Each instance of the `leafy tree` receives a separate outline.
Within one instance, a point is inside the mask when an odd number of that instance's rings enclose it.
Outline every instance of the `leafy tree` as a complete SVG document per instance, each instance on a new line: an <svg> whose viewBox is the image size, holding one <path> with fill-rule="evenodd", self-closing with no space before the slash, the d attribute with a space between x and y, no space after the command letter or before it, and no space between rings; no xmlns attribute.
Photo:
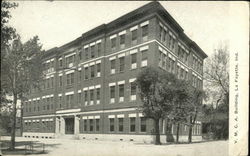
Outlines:
<svg viewBox="0 0 250 156"><path fill-rule="evenodd" d="M176 85L174 92L174 102L175 104L171 113L170 118L172 122L176 124L176 141L178 144L179 140L179 128L180 124L184 124L187 123L187 117L189 112L188 111L187 107L189 107L189 103L188 103L191 96L190 93L190 89L193 89L191 88L190 87L189 82L188 82L184 80L178 79L176 82L175 87Z"/></svg>
<svg viewBox="0 0 250 156"><path fill-rule="evenodd" d="M142 107L140 108L147 119L148 117L154 121L154 133L156 138L155 143L157 145L161 144L160 140L159 121L159 120L164 118L168 116L172 110L173 106L174 93L175 87L175 83L176 79L174 75L158 68L150 67L148 67L141 71L137 77L137 81L136 82L139 90L139 94L141 99L143 103Z"/></svg>
<svg viewBox="0 0 250 156"><path fill-rule="evenodd" d="M42 76L42 64L41 60L42 54L41 46L38 36L34 37L25 43L22 43L18 35L11 44L6 50L6 54L1 58L1 86L6 93L13 98L12 124L11 135L11 149L15 149L15 138L16 116L17 99L23 100L24 95L28 93L31 87L38 87L39 82Z"/></svg>
<svg viewBox="0 0 250 156"><path fill-rule="evenodd" d="M6 53L6 52L11 40L15 37L16 37L16 32L14 28L8 25L9 20L11 17L10 13L10 9L13 9L17 7L18 5L17 3L13 3L6 1L2 0L4 1L1 1L1 58L3 58ZM1 86L0 93L0 109L7 106L11 101L10 100L6 98L6 92ZM2 63L1 64L2 66Z"/></svg>
<svg viewBox="0 0 250 156"><path fill-rule="evenodd" d="M1 2L1 51L3 51L9 45L9 41L13 39L16 35L15 30L13 27L8 26L9 19L11 18L10 12L9 10L13 8L15 8L19 5L16 3L12 3L4 0L2 1Z"/></svg>

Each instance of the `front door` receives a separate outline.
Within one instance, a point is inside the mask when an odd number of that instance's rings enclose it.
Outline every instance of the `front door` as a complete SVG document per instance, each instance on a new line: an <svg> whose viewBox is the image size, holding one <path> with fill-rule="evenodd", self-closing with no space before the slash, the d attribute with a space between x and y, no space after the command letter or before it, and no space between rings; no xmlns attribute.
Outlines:
<svg viewBox="0 0 250 156"><path fill-rule="evenodd" d="M65 118L65 134L74 134L74 118Z"/></svg>

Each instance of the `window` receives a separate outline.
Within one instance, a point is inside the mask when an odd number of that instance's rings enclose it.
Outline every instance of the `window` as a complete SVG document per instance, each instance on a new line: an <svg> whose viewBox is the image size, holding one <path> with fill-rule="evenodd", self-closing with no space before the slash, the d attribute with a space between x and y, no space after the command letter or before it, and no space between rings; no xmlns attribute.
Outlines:
<svg viewBox="0 0 250 156"><path fill-rule="evenodd" d="M66 108L70 108L72 106L73 102L73 94L71 95L66 95Z"/></svg>
<svg viewBox="0 0 250 156"><path fill-rule="evenodd" d="M82 76L82 72L81 68L79 69L78 70L78 82L81 82Z"/></svg>
<svg viewBox="0 0 250 156"><path fill-rule="evenodd" d="M81 95L82 97L81 93L78 93L78 103L81 104Z"/></svg>
<svg viewBox="0 0 250 156"><path fill-rule="evenodd" d="M101 43L98 43L97 46L97 52L98 58L101 54Z"/></svg>
<svg viewBox="0 0 250 156"><path fill-rule="evenodd" d="M93 131L94 127L93 119L89 119L90 131Z"/></svg>
<svg viewBox="0 0 250 156"><path fill-rule="evenodd" d="M51 88L53 88L54 84L54 77L49 78L51 79Z"/></svg>
<svg viewBox="0 0 250 156"><path fill-rule="evenodd" d="M124 119L122 118L118 118L118 130L119 132L123 132Z"/></svg>
<svg viewBox="0 0 250 156"><path fill-rule="evenodd" d="M121 48L124 48L125 46L125 34L121 35L120 36L120 44Z"/></svg>
<svg viewBox="0 0 250 156"><path fill-rule="evenodd" d="M59 103L58 108L62 108L62 96L59 96L58 103L58 105Z"/></svg>
<svg viewBox="0 0 250 156"><path fill-rule="evenodd" d="M88 103L88 91L84 91L84 95L85 105L89 104Z"/></svg>
<svg viewBox="0 0 250 156"><path fill-rule="evenodd" d="M84 71L85 69L84 75L85 73L85 80L87 80L89 76L88 69L88 67L85 67Z"/></svg>
<svg viewBox="0 0 250 156"><path fill-rule="evenodd" d="M49 99L51 98L47 98L47 110L51 109L50 108Z"/></svg>
<svg viewBox="0 0 250 156"><path fill-rule="evenodd" d="M135 44L136 44L137 40L137 30L138 29L132 31L132 43Z"/></svg>
<svg viewBox="0 0 250 156"><path fill-rule="evenodd" d="M123 72L125 67L125 57L120 57L119 60L119 72Z"/></svg>
<svg viewBox="0 0 250 156"><path fill-rule="evenodd" d="M136 100L136 86L135 82L132 82L130 83L131 87L131 97L130 97L132 101L135 100Z"/></svg>
<svg viewBox="0 0 250 156"><path fill-rule="evenodd" d="M115 86L110 86L110 103L114 103L115 101Z"/></svg>
<svg viewBox="0 0 250 156"><path fill-rule="evenodd" d="M84 123L84 131L87 131L87 120L85 118Z"/></svg>
<svg viewBox="0 0 250 156"><path fill-rule="evenodd" d="M159 50L158 56L159 54L158 58L158 62L159 62L158 66L162 67L162 52Z"/></svg>
<svg viewBox="0 0 250 156"><path fill-rule="evenodd" d="M63 61L61 57L59 60L59 67L63 67Z"/></svg>
<svg viewBox="0 0 250 156"><path fill-rule="evenodd" d="M112 50L114 50L116 46L116 38L112 38L111 41L111 46Z"/></svg>
<svg viewBox="0 0 250 156"><path fill-rule="evenodd" d="M137 118L133 117L130 117L130 132L135 132L135 119Z"/></svg>
<svg viewBox="0 0 250 156"><path fill-rule="evenodd" d="M95 46L92 46L90 47L91 51L91 58L94 58L95 56Z"/></svg>
<svg viewBox="0 0 250 156"><path fill-rule="evenodd" d="M51 109L55 108L53 106L54 102L54 98L52 96L50 99L51 105Z"/></svg>
<svg viewBox="0 0 250 156"><path fill-rule="evenodd" d="M124 84L120 84L119 87L119 102L123 102L124 100Z"/></svg>
<svg viewBox="0 0 250 156"><path fill-rule="evenodd" d="M111 60L110 64L111 62L111 74L114 74L115 72L115 60Z"/></svg>
<svg viewBox="0 0 250 156"><path fill-rule="evenodd" d="M98 131L99 131L100 123L100 119L95 119L95 127L96 125L95 130Z"/></svg>
<svg viewBox="0 0 250 156"><path fill-rule="evenodd" d="M63 83L62 76L59 76L59 87L62 87L63 85Z"/></svg>
<svg viewBox="0 0 250 156"><path fill-rule="evenodd" d="M137 53L135 53L131 55L131 69L136 69L137 67Z"/></svg>
<svg viewBox="0 0 250 156"><path fill-rule="evenodd" d="M146 132L146 118L144 117L140 117L140 132Z"/></svg>
<svg viewBox="0 0 250 156"><path fill-rule="evenodd" d="M71 74L67 74L67 85L72 85L74 82L74 73L69 73Z"/></svg>
<svg viewBox="0 0 250 156"><path fill-rule="evenodd" d="M88 48L86 48L84 49L85 55L85 60L88 60L89 59L88 56L89 58L88 53Z"/></svg>
<svg viewBox="0 0 250 156"><path fill-rule="evenodd" d="M109 118L110 130L110 132L114 132L114 118Z"/></svg>
<svg viewBox="0 0 250 156"><path fill-rule="evenodd" d="M66 57L66 61L67 67L72 67L75 60L75 55L70 55L72 56Z"/></svg>
<svg viewBox="0 0 250 156"><path fill-rule="evenodd" d="M100 88L97 88L96 91L96 101L97 99L96 103L99 104L100 102Z"/></svg>
<svg viewBox="0 0 250 156"><path fill-rule="evenodd" d="M148 36L148 25L146 25L142 27L142 37L143 41L146 41Z"/></svg>
<svg viewBox="0 0 250 156"><path fill-rule="evenodd" d="M97 64L96 65L97 71L97 75L95 76L100 77L101 75L101 64L99 63Z"/></svg>
<svg viewBox="0 0 250 156"><path fill-rule="evenodd" d="M142 60L141 65L143 67L147 66L147 62L148 56L147 57L148 53L147 55L148 51L149 50L145 50L141 51L142 56Z"/></svg>
<svg viewBox="0 0 250 156"><path fill-rule="evenodd" d="M94 90L92 90L94 89L90 90L90 105L93 105L94 97Z"/></svg>
<svg viewBox="0 0 250 156"><path fill-rule="evenodd" d="M90 74L91 78L94 78L95 76L95 66L93 65L94 66L90 66Z"/></svg>

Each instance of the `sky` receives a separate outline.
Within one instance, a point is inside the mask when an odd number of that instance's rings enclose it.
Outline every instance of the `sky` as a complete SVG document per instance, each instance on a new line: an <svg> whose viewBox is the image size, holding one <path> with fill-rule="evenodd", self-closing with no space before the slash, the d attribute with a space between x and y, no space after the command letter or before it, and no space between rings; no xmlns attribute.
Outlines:
<svg viewBox="0 0 250 156"><path fill-rule="evenodd" d="M38 35L45 50L55 47L61 46L81 36L85 32L95 27L104 23L108 23L113 20L145 4L149 3L149 1L86 1L17 1L20 5L15 9L11 10L12 17L9 24L14 27L21 36L23 43L33 36ZM163 6L183 28L185 33L203 49L208 56L212 55L213 50L221 44L229 44L232 38L232 29L236 35L238 30L242 28L238 21L242 22L245 18L243 16L247 14L248 7L246 2L236 2L214 1L210 2L206 1L199 2L183 1L159 1Z"/></svg>

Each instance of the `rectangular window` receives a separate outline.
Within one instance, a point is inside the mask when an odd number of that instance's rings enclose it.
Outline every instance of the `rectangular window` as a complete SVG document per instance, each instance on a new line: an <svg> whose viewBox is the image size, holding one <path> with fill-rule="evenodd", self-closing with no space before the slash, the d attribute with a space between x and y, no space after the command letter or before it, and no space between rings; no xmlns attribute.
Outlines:
<svg viewBox="0 0 250 156"><path fill-rule="evenodd" d="M131 69L136 69L137 65L137 53L135 53L131 55Z"/></svg>
<svg viewBox="0 0 250 156"><path fill-rule="evenodd" d="M85 105L88 105L88 91L84 91L84 95Z"/></svg>
<svg viewBox="0 0 250 156"><path fill-rule="evenodd" d="M88 48L86 48L84 49L85 55L85 60L88 60L89 59L88 52Z"/></svg>
<svg viewBox="0 0 250 156"><path fill-rule="evenodd" d="M55 108L53 106L54 102L54 98L52 96L50 99L51 105L51 109Z"/></svg>
<svg viewBox="0 0 250 156"><path fill-rule="evenodd" d="M119 102L123 102L124 100L124 84L120 84L119 87Z"/></svg>
<svg viewBox="0 0 250 156"><path fill-rule="evenodd" d="M96 125L95 130L98 131L99 131L100 125L100 119L95 119L95 127Z"/></svg>
<svg viewBox="0 0 250 156"><path fill-rule="evenodd" d="M68 67L72 67L75 59L75 55L71 55L73 56L66 57L66 63Z"/></svg>
<svg viewBox="0 0 250 156"><path fill-rule="evenodd" d="M95 56L95 46L92 46L90 47L91 51L91 58L94 58Z"/></svg>
<svg viewBox="0 0 250 156"><path fill-rule="evenodd" d="M89 119L90 131L93 131L94 129L94 124L93 119Z"/></svg>
<svg viewBox="0 0 250 156"><path fill-rule="evenodd" d="M59 100L58 105L59 103L58 108L62 108L62 96L59 96L59 98L58 102Z"/></svg>
<svg viewBox="0 0 250 156"><path fill-rule="evenodd" d="M130 132L135 132L135 122L136 118L134 117L130 117Z"/></svg>
<svg viewBox="0 0 250 156"><path fill-rule="evenodd" d="M146 25L142 27L142 40L145 41L148 39L148 25Z"/></svg>
<svg viewBox="0 0 250 156"><path fill-rule="evenodd" d="M100 102L100 88L97 88L96 91L96 101L97 99L96 103L99 104Z"/></svg>
<svg viewBox="0 0 250 156"><path fill-rule="evenodd" d="M59 67L63 67L63 60L61 59L59 59Z"/></svg>
<svg viewBox="0 0 250 156"><path fill-rule="evenodd" d="M116 45L116 38L112 38L111 41L111 46L112 50L115 49Z"/></svg>
<svg viewBox="0 0 250 156"><path fill-rule="evenodd" d="M62 76L59 76L59 87L62 87L63 85L63 83Z"/></svg>
<svg viewBox="0 0 250 156"><path fill-rule="evenodd" d="M95 66L93 65L94 66L90 66L90 72L91 78L94 78L95 76Z"/></svg>
<svg viewBox="0 0 250 156"><path fill-rule="evenodd" d="M67 74L67 85L72 85L74 82L74 73L69 73L71 74Z"/></svg>
<svg viewBox="0 0 250 156"><path fill-rule="evenodd" d="M125 46L125 34L121 35L120 36L120 44L121 48L124 48Z"/></svg>
<svg viewBox="0 0 250 156"><path fill-rule="evenodd" d="M73 103L73 95L67 95L66 98L66 108L70 108Z"/></svg>
<svg viewBox="0 0 250 156"><path fill-rule="evenodd" d="M98 58L101 54L101 43L98 43L97 46L97 52Z"/></svg>
<svg viewBox="0 0 250 156"><path fill-rule="evenodd" d="M131 82L130 84L131 88L130 87L131 91L131 98L132 102L134 100L136 100L136 83L135 82Z"/></svg>
<svg viewBox="0 0 250 156"><path fill-rule="evenodd" d="M97 75L95 76L100 77L101 75L101 64L99 63L97 64L96 65L97 71Z"/></svg>
<svg viewBox="0 0 250 156"><path fill-rule="evenodd" d="M110 86L110 103L114 103L115 101L115 86Z"/></svg>
<svg viewBox="0 0 250 156"><path fill-rule="evenodd" d="M92 90L94 89L90 90L90 105L92 105L94 100L94 90Z"/></svg>
<svg viewBox="0 0 250 156"><path fill-rule="evenodd" d="M81 103L82 99L81 101L82 94L80 93L78 93L78 103L81 104Z"/></svg>
<svg viewBox="0 0 250 156"><path fill-rule="evenodd" d="M115 60L112 60L110 61L111 65L111 74L114 74L115 72Z"/></svg>
<svg viewBox="0 0 250 156"><path fill-rule="evenodd" d="M135 44L137 40L137 30L138 29L132 31L132 43Z"/></svg>
<svg viewBox="0 0 250 156"><path fill-rule="evenodd" d="M140 117L140 132L146 132L146 118L144 117Z"/></svg>
<svg viewBox="0 0 250 156"><path fill-rule="evenodd" d="M123 72L125 68L125 57L120 57L119 60L119 72Z"/></svg>
<svg viewBox="0 0 250 156"><path fill-rule="evenodd" d="M118 118L118 130L119 132L123 132L124 119L122 118Z"/></svg>
<svg viewBox="0 0 250 156"><path fill-rule="evenodd" d="M141 64L142 68L143 67L147 66L148 52L148 50L143 50L142 52L141 50L142 58L141 62L142 60Z"/></svg>
<svg viewBox="0 0 250 156"><path fill-rule="evenodd" d="M50 78L51 84L51 88L53 88L54 84L54 77L52 77Z"/></svg>
<svg viewBox="0 0 250 156"><path fill-rule="evenodd" d="M84 122L84 131L87 131L87 119L85 119Z"/></svg>
<svg viewBox="0 0 250 156"><path fill-rule="evenodd" d="M85 67L84 71L85 70L84 72L85 76L85 80L87 80L89 76L88 67Z"/></svg>
<svg viewBox="0 0 250 156"><path fill-rule="evenodd" d="M114 132L114 118L109 118L110 130L110 132Z"/></svg>

